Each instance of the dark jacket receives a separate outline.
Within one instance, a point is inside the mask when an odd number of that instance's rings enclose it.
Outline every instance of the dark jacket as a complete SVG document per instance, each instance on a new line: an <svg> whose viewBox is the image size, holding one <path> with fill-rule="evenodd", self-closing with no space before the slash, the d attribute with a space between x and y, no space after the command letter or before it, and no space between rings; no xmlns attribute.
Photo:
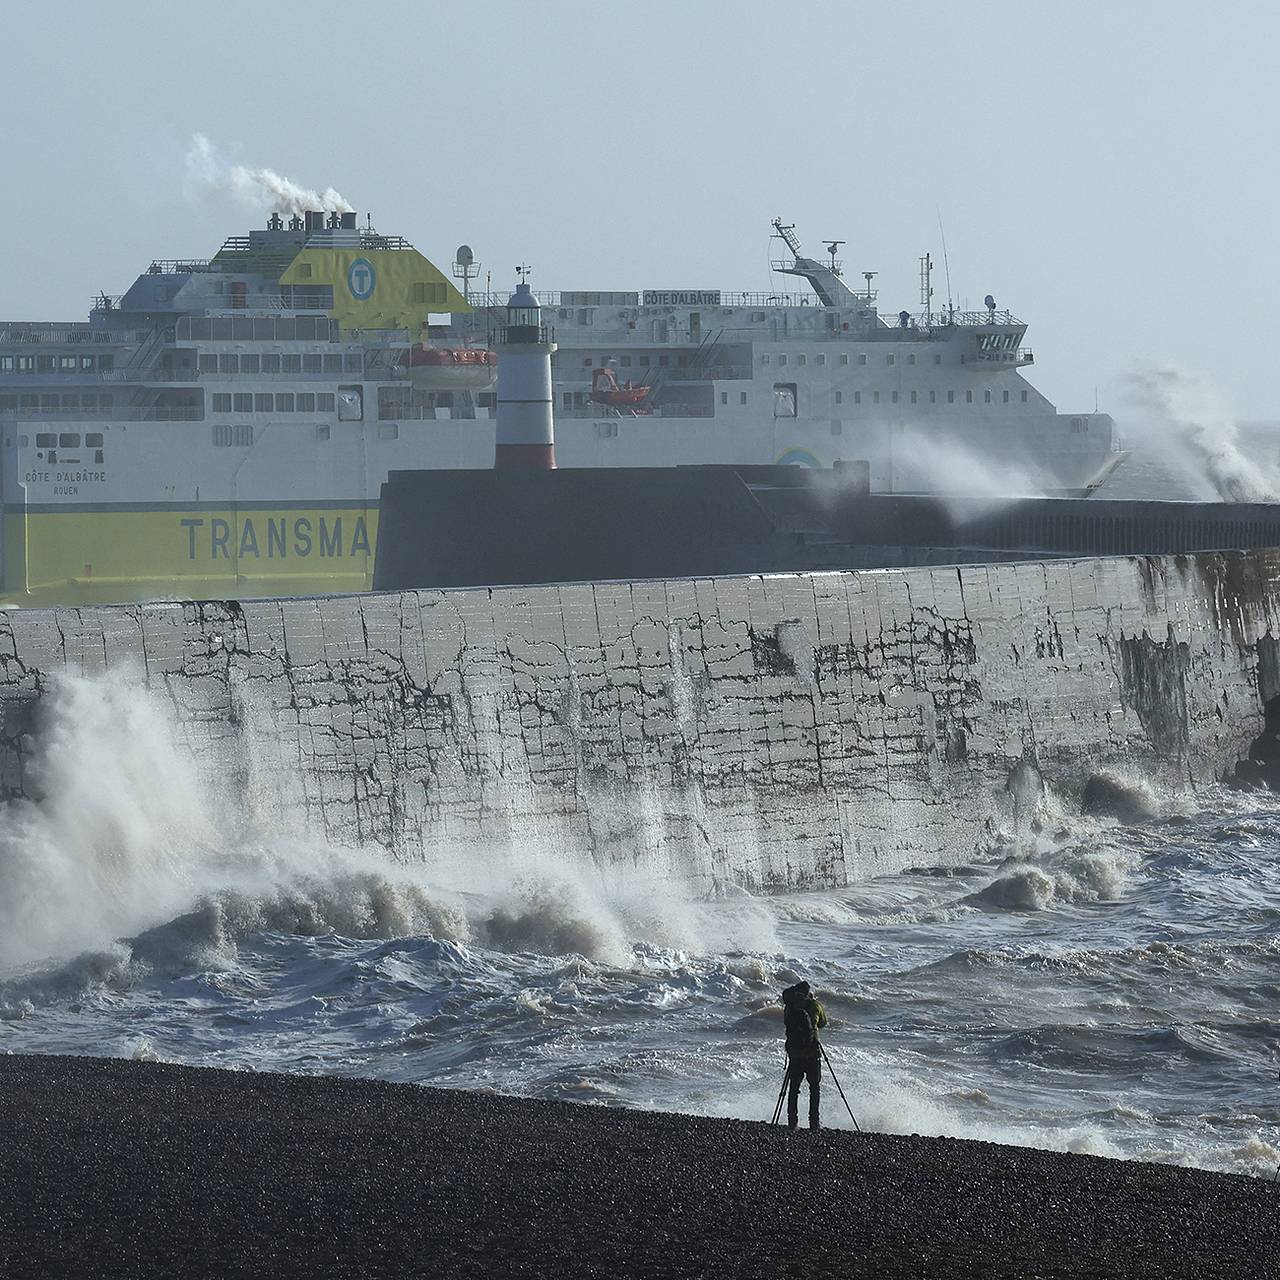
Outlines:
<svg viewBox="0 0 1280 1280"><path fill-rule="evenodd" d="M817 1057L820 1053L816 1032L829 1024L821 1003L811 996L800 999L784 999L784 1020L786 1031L786 1051L790 1057L802 1058Z"/></svg>

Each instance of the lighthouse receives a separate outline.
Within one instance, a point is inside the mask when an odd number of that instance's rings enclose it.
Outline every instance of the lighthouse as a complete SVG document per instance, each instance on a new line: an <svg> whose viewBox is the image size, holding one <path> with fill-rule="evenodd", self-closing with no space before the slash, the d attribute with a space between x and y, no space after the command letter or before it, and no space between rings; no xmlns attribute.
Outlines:
<svg viewBox="0 0 1280 1280"><path fill-rule="evenodd" d="M507 303L505 325L497 333L497 415L495 469L523 469L546 470L555 469L551 356L556 346L541 323L539 304L523 278Z"/></svg>

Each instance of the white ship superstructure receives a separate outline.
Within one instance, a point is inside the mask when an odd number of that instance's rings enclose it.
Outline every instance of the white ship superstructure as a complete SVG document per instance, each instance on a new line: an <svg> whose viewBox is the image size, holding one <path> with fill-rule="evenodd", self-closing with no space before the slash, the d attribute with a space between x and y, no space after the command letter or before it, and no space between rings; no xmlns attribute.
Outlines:
<svg viewBox="0 0 1280 1280"><path fill-rule="evenodd" d="M307 213L230 240L208 261L153 262L121 298L96 298L87 324L0 322L0 495L5 599L20 602L117 600L156 596L294 595L370 587L380 488L390 469L492 466L494 455L495 364L489 344L498 299L465 296L407 241L356 225L355 215ZM809 281L813 296L658 290L541 294L543 321L554 328L555 454L560 467L796 462L814 467L867 459L875 489L931 491L956 474L957 459L1042 491L1082 491L1114 463L1112 422L1106 414L1060 415L1023 377L1025 325L991 303L983 312L878 316L873 293L848 289L836 263L803 258L792 236L793 256L779 266Z"/></svg>

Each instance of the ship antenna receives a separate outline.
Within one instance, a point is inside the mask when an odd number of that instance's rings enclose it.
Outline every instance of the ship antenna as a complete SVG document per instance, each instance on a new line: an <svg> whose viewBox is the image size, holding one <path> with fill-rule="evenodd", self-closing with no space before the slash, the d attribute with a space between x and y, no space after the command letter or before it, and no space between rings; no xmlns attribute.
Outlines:
<svg viewBox="0 0 1280 1280"><path fill-rule="evenodd" d="M944 261L944 269L947 287L948 305L948 315L954 315L951 280L949 269L949 262L941 213L939 204L937 211Z"/></svg>

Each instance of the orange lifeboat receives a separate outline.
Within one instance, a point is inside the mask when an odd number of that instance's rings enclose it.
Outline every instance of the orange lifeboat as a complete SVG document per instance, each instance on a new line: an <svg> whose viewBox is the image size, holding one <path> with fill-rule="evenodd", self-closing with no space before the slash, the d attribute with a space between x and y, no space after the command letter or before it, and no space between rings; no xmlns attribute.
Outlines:
<svg viewBox="0 0 1280 1280"><path fill-rule="evenodd" d="M628 410L633 413L647 412L643 405L653 389L646 385L637 386L629 382L620 384L612 368L606 366L598 368L593 372L591 398L593 402L615 408Z"/></svg>
<svg viewBox="0 0 1280 1280"><path fill-rule="evenodd" d="M489 349L447 348L418 344L409 348L407 362L410 379L416 390L463 390L484 391L492 388L496 381L496 354Z"/></svg>

